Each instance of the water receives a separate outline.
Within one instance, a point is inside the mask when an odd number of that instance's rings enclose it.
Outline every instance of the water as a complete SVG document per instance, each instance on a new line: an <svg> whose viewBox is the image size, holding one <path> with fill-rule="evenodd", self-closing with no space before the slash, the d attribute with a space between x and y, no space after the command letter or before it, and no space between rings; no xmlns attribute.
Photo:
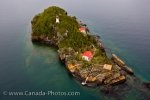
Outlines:
<svg viewBox="0 0 150 100"><path fill-rule="evenodd" d="M131 91L122 92L118 95L105 95L98 90L100 89L94 89L83 87L75 80L70 76L63 65L59 61L56 50L53 48L45 46L38 44L32 44L30 40L30 36L31 30L30 22L33 16L49 6L54 5L59 6L67 10L70 15L73 15L80 19L87 24L92 32L100 35L105 45L122 58L128 65L132 67L135 73L141 80L150 82L150 66L149 68L150 56L150 19L149 7L150 1L148 0L104 0L92 0L87 2L87 0L34 0L1 0L0 3L0 100L18 100L35 99L44 100L48 99L57 100L74 100L78 99L95 100L117 100L115 99L132 100L140 99L143 100L147 100L150 98L147 95L139 91L133 87L129 87ZM1 93L4 91L46 91L50 90L57 91L76 91L80 92L80 96L15 96L5 96Z"/></svg>

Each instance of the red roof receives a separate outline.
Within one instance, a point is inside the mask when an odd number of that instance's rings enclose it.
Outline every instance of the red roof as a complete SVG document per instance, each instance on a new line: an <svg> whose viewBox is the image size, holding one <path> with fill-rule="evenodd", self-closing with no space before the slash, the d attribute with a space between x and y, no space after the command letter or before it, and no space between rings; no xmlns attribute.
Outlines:
<svg viewBox="0 0 150 100"><path fill-rule="evenodd" d="M84 27L80 27L79 29L80 31L85 30L87 29Z"/></svg>
<svg viewBox="0 0 150 100"><path fill-rule="evenodd" d="M90 59L92 59L93 55L91 51L84 51L86 52L82 53L82 56L86 56Z"/></svg>

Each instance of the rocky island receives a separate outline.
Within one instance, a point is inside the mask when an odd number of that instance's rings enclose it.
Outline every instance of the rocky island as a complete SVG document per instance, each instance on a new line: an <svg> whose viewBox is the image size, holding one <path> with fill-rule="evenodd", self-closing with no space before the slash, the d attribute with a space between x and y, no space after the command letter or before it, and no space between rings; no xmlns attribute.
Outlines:
<svg viewBox="0 0 150 100"><path fill-rule="evenodd" d="M74 16L73 17L68 15L66 11L61 8L54 6L53 6L44 10L44 12L39 14L34 17L31 23L32 23L32 41L34 42L38 42L46 44L58 48L58 54L60 58L60 59L65 65L69 72L76 78L80 81L82 85L92 86L105 85L115 85L126 81L126 75L129 74L133 74L133 71L128 67L126 65L123 61L114 54L112 54L112 58L111 59L107 57L103 44L100 38L100 36L94 35L90 32L86 24L85 24L80 21Z"/></svg>

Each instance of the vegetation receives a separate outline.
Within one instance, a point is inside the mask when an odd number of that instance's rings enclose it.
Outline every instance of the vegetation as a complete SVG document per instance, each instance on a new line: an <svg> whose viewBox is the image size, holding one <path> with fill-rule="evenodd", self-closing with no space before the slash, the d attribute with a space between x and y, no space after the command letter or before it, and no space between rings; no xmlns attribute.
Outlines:
<svg viewBox="0 0 150 100"><path fill-rule="evenodd" d="M110 60L107 58L106 53L99 48L96 39L95 40L94 36L90 35L89 34L85 35L79 31L80 24L78 22L76 18L77 17L68 16L66 11L61 8L54 6L53 6L44 10L44 12L39 14L34 17L31 23L32 23L32 37L41 37L44 39L48 37L48 39L53 40L56 42L59 49L62 48L66 48L70 47L71 48L76 52L78 52L78 56L74 58L79 58L76 60L80 60L81 58L79 54L87 50L90 50L95 54L93 59L92 62L95 63L110 63ZM59 17L60 21L60 23L56 23L56 16ZM67 36L66 34L67 32Z"/></svg>
<svg viewBox="0 0 150 100"><path fill-rule="evenodd" d="M68 16L66 12L62 9L58 7L52 6L54 7L49 7L49 8L44 10L44 12L37 15L33 18L32 23L32 36L42 36L52 38L53 36L57 37L57 33L61 34L59 35L64 35L65 32L68 31L68 34L63 41L61 41L58 45L60 48L65 47L71 47L75 49L76 51L80 48L84 48L92 44L93 41L91 41L91 36L89 39L88 35L86 38L81 32L80 34L79 29L78 31L80 25L78 23L75 17ZM56 16L59 16L60 22L59 24L55 22Z"/></svg>
<svg viewBox="0 0 150 100"><path fill-rule="evenodd" d="M80 76L81 78L90 82L100 82L97 84L113 84L118 82L125 81L125 76L120 75L120 70L111 66L111 65L115 64L106 56L106 53L98 37L90 34L86 24L78 22L76 18L77 17L68 16L66 11L58 7L54 6L53 6L44 10L44 12L39 14L34 17L31 23L32 23L32 41L44 43L45 44L57 46L60 59L64 62L69 71L78 77ZM111 64L109 69L102 66L105 64ZM78 29L82 26L84 30L82 31ZM82 52L84 54L84 58L82 54Z"/></svg>

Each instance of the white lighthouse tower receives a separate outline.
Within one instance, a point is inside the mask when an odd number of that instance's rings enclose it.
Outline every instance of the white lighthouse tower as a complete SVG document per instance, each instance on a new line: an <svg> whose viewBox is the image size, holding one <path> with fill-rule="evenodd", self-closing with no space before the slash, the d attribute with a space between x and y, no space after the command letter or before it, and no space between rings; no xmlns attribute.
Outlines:
<svg viewBox="0 0 150 100"><path fill-rule="evenodd" d="M61 22L59 20L59 18L60 17L56 16L56 23L57 23Z"/></svg>

